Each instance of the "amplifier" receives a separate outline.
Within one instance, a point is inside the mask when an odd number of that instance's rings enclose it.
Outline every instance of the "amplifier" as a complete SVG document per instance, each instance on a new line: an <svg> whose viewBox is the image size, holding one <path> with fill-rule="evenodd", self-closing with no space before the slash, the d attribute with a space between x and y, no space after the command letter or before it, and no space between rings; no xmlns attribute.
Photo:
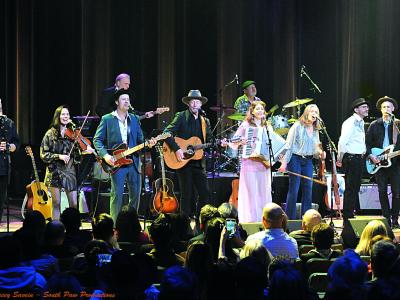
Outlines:
<svg viewBox="0 0 400 300"><path fill-rule="evenodd" d="M362 210L380 210L381 208L379 197L378 186L375 184L362 184L360 188L359 196L360 208ZM389 205L392 206L391 192L391 188L388 184Z"/></svg>

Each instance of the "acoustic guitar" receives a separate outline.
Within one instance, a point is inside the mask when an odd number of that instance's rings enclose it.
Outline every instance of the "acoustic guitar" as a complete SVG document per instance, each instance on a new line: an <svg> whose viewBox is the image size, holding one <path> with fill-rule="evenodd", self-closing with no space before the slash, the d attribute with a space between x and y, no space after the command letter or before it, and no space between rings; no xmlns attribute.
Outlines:
<svg viewBox="0 0 400 300"><path fill-rule="evenodd" d="M27 193L28 199L27 204L27 208L30 209L39 211L42 213L46 220L51 220L52 216L52 198L51 194L48 190L47 186L42 182L40 182L35 161L34 156L32 150L30 146L26 146L26 151L32 160L32 164L34 172L35 180L30 184L26 186Z"/></svg>
<svg viewBox="0 0 400 300"><path fill-rule="evenodd" d="M102 161L102 166L104 171L113 174L121 167L127 165L132 164L133 160L127 157L149 145L147 140L143 143L138 145L131 148L128 148L126 144L123 143L112 149L108 150L108 152L114 159L114 163L111 167L103 158ZM172 135L169 133L163 133L154 138L157 141L164 140Z"/></svg>
<svg viewBox="0 0 400 300"><path fill-rule="evenodd" d="M175 137L174 139L178 146L183 150L184 154L184 159L180 162L176 157L175 152L165 141L163 144L163 153L166 165L172 169L179 169L183 167L191 160L199 160L203 158L204 153L203 149L210 147L214 144L212 143L206 143L202 144L200 137L193 136L188 139L184 139L179 137ZM241 137L234 137L236 138L226 140L227 143L235 143L241 140ZM216 140L216 144L220 144L220 140Z"/></svg>
<svg viewBox="0 0 400 300"><path fill-rule="evenodd" d="M161 114L165 112L167 112L171 109L168 107L159 107L161 108L157 108L155 111L151 111L155 114ZM141 120L145 119L146 117L145 113L144 115L138 116L138 119Z"/></svg>
<svg viewBox="0 0 400 300"><path fill-rule="evenodd" d="M176 212L179 207L178 201L174 193L174 185L171 179L165 177L165 169L163 153L163 149L160 145L156 145L156 148L160 154L161 173L162 177L157 179L154 183L154 189L155 193L153 201L153 205L154 209L157 213L172 213Z"/></svg>

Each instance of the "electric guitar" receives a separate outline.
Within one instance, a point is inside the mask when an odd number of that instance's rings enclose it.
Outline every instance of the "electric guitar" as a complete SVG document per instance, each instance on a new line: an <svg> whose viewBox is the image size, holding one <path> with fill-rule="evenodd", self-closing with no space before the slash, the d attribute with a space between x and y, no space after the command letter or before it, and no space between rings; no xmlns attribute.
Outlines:
<svg viewBox="0 0 400 300"><path fill-rule="evenodd" d="M102 162L103 171L113 174L122 166L132 164L133 160L127 157L149 145L148 140L143 143L128 149L127 144L123 143L112 149L108 150L108 153L114 158L114 162L112 166L107 163L103 157ZM171 136L171 133L163 133L154 138L156 141L163 140Z"/></svg>
<svg viewBox="0 0 400 300"><path fill-rule="evenodd" d="M42 182L40 182L35 161L32 150L30 146L26 146L26 151L32 160L32 164L34 172L35 179L32 183L27 185L26 187L28 198L27 204L27 208L39 211L42 213L46 220L52 219L52 198L51 194L48 190L47 186Z"/></svg>
<svg viewBox="0 0 400 300"><path fill-rule="evenodd" d="M161 107L159 108L158 108L154 111L150 111L153 112L155 114L161 114L165 112L167 112L171 109L168 107ZM138 119L141 120L145 119L146 117L145 113L144 115L138 116Z"/></svg>
<svg viewBox="0 0 400 300"><path fill-rule="evenodd" d="M196 136L186 139L175 137L174 139L178 146L183 150L184 154L184 160L180 161L176 158L175 151L171 149L169 145L165 141L163 144L163 153L166 165L172 169L179 169L183 167L191 160L199 160L203 158L204 153L203 149L210 147L214 144L212 143L206 143L202 144L200 138ZM227 143L233 142L237 142L241 140L241 136L233 139L227 140ZM220 140L217 140L216 143L220 143Z"/></svg>
<svg viewBox="0 0 400 300"><path fill-rule="evenodd" d="M163 149L161 145L156 145L156 148L160 154L161 173L162 177L157 179L154 183L154 187L155 193L153 201L153 205L154 209L157 213L172 213L176 212L179 207L178 201L174 193L174 185L171 179L165 177L165 169L163 153Z"/></svg>
<svg viewBox="0 0 400 300"><path fill-rule="evenodd" d="M393 151L394 147L394 145L389 145L389 146L383 149L379 148L372 148L371 150L371 154L376 156L379 160L379 164L375 164L369 159L366 160L366 167L369 174L375 174L379 169L383 168L387 168L391 166L392 164L391 159L395 157L400 155L400 150L396 151Z"/></svg>

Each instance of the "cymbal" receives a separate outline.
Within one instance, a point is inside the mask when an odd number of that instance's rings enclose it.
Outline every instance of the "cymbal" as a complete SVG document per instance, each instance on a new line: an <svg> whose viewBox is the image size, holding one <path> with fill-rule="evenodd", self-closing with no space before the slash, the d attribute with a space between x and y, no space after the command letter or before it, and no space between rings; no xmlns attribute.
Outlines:
<svg viewBox="0 0 400 300"><path fill-rule="evenodd" d="M303 99L297 99L290 102L284 105L283 108L287 108L294 107L305 104L314 100L311 98L305 98Z"/></svg>
<svg viewBox="0 0 400 300"><path fill-rule="evenodd" d="M234 107L224 106L226 105L222 105L218 106L213 106L209 108L211 110L217 112L223 111L228 112L232 112L236 110Z"/></svg>
<svg viewBox="0 0 400 300"><path fill-rule="evenodd" d="M298 120L296 118L292 118L288 120L288 124L292 124L296 122Z"/></svg>
<svg viewBox="0 0 400 300"><path fill-rule="evenodd" d="M226 118L233 120L238 121L243 121L245 119L245 115L240 113L235 113L230 115Z"/></svg>
<svg viewBox="0 0 400 300"><path fill-rule="evenodd" d="M267 116L269 114L273 114L279 107L279 105L275 105L267 112Z"/></svg>

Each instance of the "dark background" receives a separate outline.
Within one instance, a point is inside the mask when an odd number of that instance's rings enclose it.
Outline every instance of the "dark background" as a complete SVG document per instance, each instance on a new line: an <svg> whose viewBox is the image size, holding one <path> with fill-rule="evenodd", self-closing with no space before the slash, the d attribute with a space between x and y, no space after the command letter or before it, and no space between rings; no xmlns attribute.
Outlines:
<svg viewBox="0 0 400 300"><path fill-rule="evenodd" d="M1 0L0 53L0 95L7 115L15 121L23 143L38 146L49 124L56 107L62 104L69 104L72 115L86 115L88 110L93 111L101 90L112 85L117 74L124 72L131 74L131 86L137 96L132 106L145 111L164 105L171 107L171 112L143 122L145 132L162 127L162 121L169 122L175 112L184 109L181 99L191 89L199 89L210 100L204 108L214 126L217 114L207 109L221 102L231 106L241 91L236 84L226 88L222 96L218 91L238 73L240 82L251 78L257 82L258 96L267 103L267 109L276 104L281 106L297 98L312 97L318 105L332 137L337 142L342 121L349 115L349 105L354 98L365 97L371 101L371 115L378 115L374 103L385 94L399 99L400 93L399 77L400 23L397 13L400 9L400 2L395 0L330 0L320 1L304 0L141 0L57 0ZM322 94L314 93L305 79L300 77L300 65L305 65L308 73L322 90Z"/></svg>

